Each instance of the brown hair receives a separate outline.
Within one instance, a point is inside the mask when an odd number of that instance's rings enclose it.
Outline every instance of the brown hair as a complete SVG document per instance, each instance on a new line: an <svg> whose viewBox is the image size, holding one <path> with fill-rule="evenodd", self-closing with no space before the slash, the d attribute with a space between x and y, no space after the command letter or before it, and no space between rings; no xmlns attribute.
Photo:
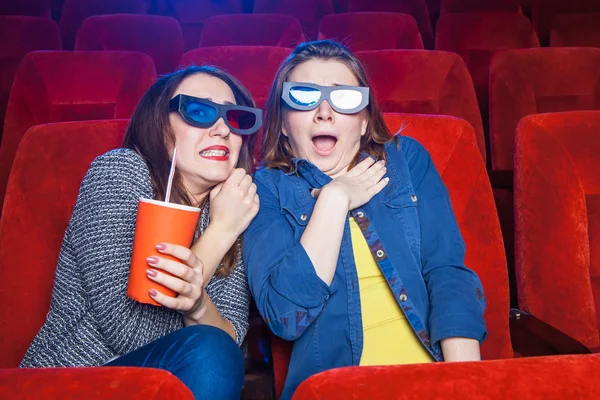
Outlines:
<svg viewBox="0 0 600 400"><path fill-rule="evenodd" d="M175 136L169 121L169 102L182 81L191 76L198 74L205 74L218 78L227 84L232 90L237 105L256 107L249 92L238 80L222 70L208 66L192 66L163 76L153 84L140 101L129 123L123 142L123 147L131 149L140 154L145 161L149 169L154 193L157 199L164 200L170 165L170 159L168 148L175 143ZM254 166L253 151L257 134L242 136L243 140L237 167L241 167L250 173ZM180 204L204 207L204 204L194 204L182 181L181 174L176 170L173 181L171 196L171 201ZM217 271L217 276L226 276L232 272L236 264L241 250L242 240L241 235L223 259L221 266Z"/></svg>
<svg viewBox="0 0 600 400"><path fill-rule="evenodd" d="M303 43L297 46L289 57L283 62L278 71L269 95L264 122L262 146L262 159L266 168L277 168L290 173L293 169L292 159L294 156L288 138L282 134L282 90L283 84L297 66L309 60L338 61L344 64L351 70L362 87L370 87L366 71L356 56L346 47L339 43L329 40L316 41ZM384 144L392 139L375 98L371 89L369 93L369 105L365 108L368 118L366 133L361 138L359 150L350 165L350 169L356 164L361 153L365 152L379 160L385 158Z"/></svg>

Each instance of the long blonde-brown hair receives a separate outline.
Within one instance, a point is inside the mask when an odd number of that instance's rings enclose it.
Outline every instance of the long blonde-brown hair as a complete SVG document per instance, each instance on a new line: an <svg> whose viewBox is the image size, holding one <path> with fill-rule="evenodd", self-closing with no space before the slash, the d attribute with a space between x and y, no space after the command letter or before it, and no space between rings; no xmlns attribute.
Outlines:
<svg viewBox="0 0 600 400"><path fill-rule="evenodd" d="M149 169L154 193L157 199L164 200L170 166L170 158L168 147L176 142L169 120L169 103L178 86L188 77L199 74L210 75L223 81L231 88L237 105L256 107L248 90L235 78L226 72L214 67L206 66L191 66L164 76L154 83L144 95L137 106L126 131L123 143L123 147L134 150L143 157ZM257 134L244 135L237 166L244 169L250 174L254 166L253 152ZM230 275L237 263L242 245L241 235L224 257L220 267L216 273L217 277ZM180 173L176 169L171 196L171 201L179 204L204 207L204 204L194 204L188 192L183 183Z"/></svg>
<svg viewBox="0 0 600 400"><path fill-rule="evenodd" d="M282 110L282 92L283 84L297 66L309 60L338 61L347 66L352 72L362 87L370 87L366 71L356 56L347 48L341 44L330 40L323 40L303 43L296 47L290 56L283 62L278 71L269 95L264 122L261 157L266 168L276 168L290 173L293 169L292 160L294 156L288 138L282 134L283 119ZM356 164L362 151L378 160L385 159L384 144L392 139L372 91L369 92L369 104L365 109L368 121L365 135L361 137L359 150L350 165L350 169Z"/></svg>

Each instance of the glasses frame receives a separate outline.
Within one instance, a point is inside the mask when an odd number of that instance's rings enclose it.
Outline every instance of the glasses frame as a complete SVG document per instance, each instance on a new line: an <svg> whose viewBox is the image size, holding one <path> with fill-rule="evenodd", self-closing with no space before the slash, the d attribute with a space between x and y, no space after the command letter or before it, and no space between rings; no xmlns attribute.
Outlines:
<svg viewBox="0 0 600 400"><path fill-rule="evenodd" d="M169 101L169 112L177 111L183 120L190 125L200 128L208 128L214 125L221 117L232 133L242 135L250 135L259 130L262 125L262 110L258 108L249 107L237 105L225 105L216 103L209 100L195 97L183 94L179 94ZM217 110L214 121L203 123L199 122L190 117L186 109L187 104L191 102L195 102L207 105ZM250 128L244 129L237 128L233 126L228 122L226 114L229 110L246 111L252 113L256 117L254 125Z"/></svg>
<svg viewBox="0 0 600 400"><path fill-rule="evenodd" d="M316 109L324 100L327 100L329 105L337 112L343 114L354 114L359 112L369 105L369 87L355 86L323 86L311 83L297 82L286 82L283 83L282 98L287 105L293 109L301 111L308 111ZM331 101L331 93L338 90L352 90L359 91L362 95L361 103L357 107L350 109L341 109ZM291 99L290 94L291 88L296 86L306 87L319 90L321 93L321 97L315 104L308 106L303 106L296 103Z"/></svg>

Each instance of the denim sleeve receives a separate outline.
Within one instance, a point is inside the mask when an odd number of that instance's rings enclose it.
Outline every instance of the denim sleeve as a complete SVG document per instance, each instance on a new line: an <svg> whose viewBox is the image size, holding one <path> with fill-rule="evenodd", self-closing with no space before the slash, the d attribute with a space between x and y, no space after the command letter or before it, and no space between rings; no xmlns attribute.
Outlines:
<svg viewBox="0 0 600 400"><path fill-rule="evenodd" d="M333 286L329 286L319 278L309 257L302 245L295 241L292 227L281 210L278 199L261 180L255 178L260 202L260 210L244 235L243 258L251 292L261 315L274 334L286 340L296 340L322 311L327 300L333 292Z"/></svg>
<svg viewBox="0 0 600 400"><path fill-rule="evenodd" d="M415 140L403 141L403 149L409 166L414 187L417 195L421 235L421 247L423 276L429 293L431 309L429 321L432 344L447 338L460 337L475 339L481 342L485 339L487 333L483 316L485 303L481 282L475 273L464 265L465 245L452 208L448 192L427 150Z"/></svg>

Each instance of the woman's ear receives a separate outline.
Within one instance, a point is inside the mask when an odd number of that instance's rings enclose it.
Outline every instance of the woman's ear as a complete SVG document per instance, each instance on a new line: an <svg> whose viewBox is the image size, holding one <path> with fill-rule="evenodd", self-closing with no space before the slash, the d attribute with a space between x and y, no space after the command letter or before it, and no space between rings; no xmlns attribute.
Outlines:
<svg viewBox="0 0 600 400"><path fill-rule="evenodd" d="M282 134L287 137L289 137L289 135L288 130L286 126L285 119L282 122Z"/></svg>
<svg viewBox="0 0 600 400"><path fill-rule="evenodd" d="M361 127L361 136L363 136L366 134L367 126L368 128L369 119L364 116L363 117Z"/></svg>

